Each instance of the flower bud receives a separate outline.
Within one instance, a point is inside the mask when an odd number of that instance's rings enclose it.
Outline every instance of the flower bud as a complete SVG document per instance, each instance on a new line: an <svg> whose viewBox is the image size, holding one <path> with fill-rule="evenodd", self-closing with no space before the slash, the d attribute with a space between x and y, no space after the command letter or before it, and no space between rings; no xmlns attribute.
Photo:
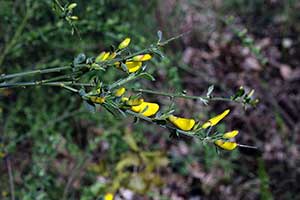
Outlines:
<svg viewBox="0 0 300 200"><path fill-rule="evenodd" d="M77 5L77 3L72 3L66 8L69 10L70 10L74 9Z"/></svg>
<svg viewBox="0 0 300 200"><path fill-rule="evenodd" d="M123 49L127 47L128 47L129 44L131 40L130 38L127 38L125 39L119 44L118 49Z"/></svg>
<svg viewBox="0 0 300 200"><path fill-rule="evenodd" d="M141 54L143 55L138 55L133 57L132 60L135 61L147 61L151 59L153 57L149 54Z"/></svg>

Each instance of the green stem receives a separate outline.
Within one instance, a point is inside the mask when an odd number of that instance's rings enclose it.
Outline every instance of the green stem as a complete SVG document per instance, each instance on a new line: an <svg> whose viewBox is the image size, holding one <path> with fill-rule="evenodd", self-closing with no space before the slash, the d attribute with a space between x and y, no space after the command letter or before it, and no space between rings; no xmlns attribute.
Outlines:
<svg viewBox="0 0 300 200"><path fill-rule="evenodd" d="M4 75L6 74L1 74L0 77L0 81L12 78L21 77L30 75L43 74L56 72L60 72L66 70L72 69L72 66L65 66L61 67L50 68L35 70L31 71L23 72L12 74ZM82 68L87 66L84 64L82 65L77 66L75 67Z"/></svg>
<svg viewBox="0 0 300 200"><path fill-rule="evenodd" d="M71 81L69 82L44 82L48 80L44 80L40 81L28 82L10 83L4 83L0 84L0 88L6 88L19 87L36 86L40 85L41 86L55 86L62 87L73 92L78 93L78 90L67 85L78 85L82 86L85 85L86 87L87 85L87 84L72 83ZM89 86L91 85L89 83L88 87Z"/></svg>
<svg viewBox="0 0 300 200"><path fill-rule="evenodd" d="M204 101L234 101L230 99L229 98L219 97L209 97L193 96L182 94L178 94L163 92L156 91L144 89L133 89L133 91L138 92L153 94L164 96L180 98L191 99L199 100Z"/></svg>
<svg viewBox="0 0 300 200"><path fill-rule="evenodd" d="M121 86L125 84L138 78L139 77L137 74L137 76L133 74L130 75L124 79L121 79L115 82L110 85L109 85L108 89L111 90Z"/></svg>

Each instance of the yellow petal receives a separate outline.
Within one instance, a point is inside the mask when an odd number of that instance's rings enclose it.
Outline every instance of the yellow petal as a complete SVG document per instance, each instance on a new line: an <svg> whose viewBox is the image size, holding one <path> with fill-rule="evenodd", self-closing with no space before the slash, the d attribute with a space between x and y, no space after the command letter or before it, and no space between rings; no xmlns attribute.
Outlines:
<svg viewBox="0 0 300 200"><path fill-rule="evenodd" d="M182 130L187 131L191 130L195 124L195 120L194 119L182 118L171 115L170 115L168 119L172 123L178 128Z"/></svg>
<svg viewBox="0 0 300 200"><path fill-rule="evenodd" d="M234 130L226 133L224 133L223 138L227 139L234 138L237 134L238 136L239 131L238 130Z"/></svg>
<svg viewBox="0 0 300 200"><path fill-rule="evenodd" d="M102 52L96 57L95 62L99 62L107 60L110 54L110 52L106 52L104 51Z"/></svg>
<svg viewBox="0 0 300 200"><path fill-rule="evenodd" d="M135 112L140 113L145 116L147 116L145 117L151 116L157 113L159 109L159 105L155 103L145 102L141 103L140 105L134 106L131 107L131 110Z"/></svg>
<svg viewBox="0 0 300 200"><path fill-rule="evenodd" d="M127 97L123 97L120 99L128 105L131 106L137 106L143 103L144 101L144 99L140 98L134 99L130 99Z"/></svg>
<svg viewBox="0 0 300 200"><path fill-rule="evenodd" d="M97 103L101 104L105 102L105 97L103 97L91 96L90 99L93 103Z"/></svg>
<svg viewBox="0 0 300 200"><path fill-rule="evenodd" d="M216 145L223 149L228 150L233 150L237 147L237 143L233 142L226 141L220 140L216 140L215 143Z"/></svg>
<svg viewBox="0 0 300 200"><path fill-rule="evenodd" d="M202 128L206 129L207 128L211 126L213 126L217 124L224 118L229 114L230 110L228 109L226 110L222 113L210 119L205 123L202 126Z"/></svg>
<svg viewBox="0 0 300 200"><path fill-rule="evenodd" d="M125 63L129 72L131 73L135 72L141 68L142 64L142 62L138 62L128 61Z"/></svg>
<svg viewBox="0 0 300 200"><path fill-rule="evenodd" d="M211 123L209 122L207 122L203 124L202 127L204 129L205 129L211 126Z"/></svg>
<svg viewBox="0 0 300 200"><path fill-rule="evenodd" d="M104 200L113 200L114 196L112 193L106 193L104 197Z"/></svg>
<svg viewBox="0 0 300 200"><path fill-rule="evenodd" d="M146 61L151 59L153 57L149 54L141 54L143 55L138 55L133 57L132 60L135 61Z"/></svg>
<svg viewBox="0 0 300 200"><path fill-rule="evenodd" d="M118 49L122 49L127 47L129 44L131 40L130 38L126 38L119 44Z"/></svg>
<svg viewBox="0 0 300 200"><path fill-rule="evenodd" d="M117 91L116 89L115 96L119 97L123 95L126 91L127 90L123 87L119 88Z"/></svg>
<svg viewBox="0 0 300 200"><path fill-rule="evenodd" d="M125 63L129 73L133 73L140 69L142 65L142 62L134 61L128 61ZM121 69L120 62L116 62L115 64L114 62L115 67L119 69Z"/></svg>

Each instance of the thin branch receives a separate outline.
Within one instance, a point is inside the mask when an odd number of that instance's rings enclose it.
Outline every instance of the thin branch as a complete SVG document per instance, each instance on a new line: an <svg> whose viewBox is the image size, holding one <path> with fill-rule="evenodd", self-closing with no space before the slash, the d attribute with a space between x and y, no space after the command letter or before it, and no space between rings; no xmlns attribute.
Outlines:
<svg viewBox="0 0 300 200"><path fill-rule="evenodd" d="M156 91L144 89L133 89L133 91L138 92L153 94L164 96L180 98L191 99L199 100L203 101L235 101L233 100L228 98L220 97L209 97L197 96L193 96L182 94L178 94L163 92Z"/></svg>

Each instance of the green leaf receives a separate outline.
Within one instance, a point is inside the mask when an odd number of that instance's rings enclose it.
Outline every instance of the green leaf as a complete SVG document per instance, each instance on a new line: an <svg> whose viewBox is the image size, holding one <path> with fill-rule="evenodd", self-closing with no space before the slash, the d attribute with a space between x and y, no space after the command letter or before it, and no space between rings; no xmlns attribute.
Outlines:
<svg viewBox="0 0 300 200"><path fill-rule="evenodd" d="M142 73L139 75L139 77L147 79L151 81L155 81L155 78L150 74L146 72Z"/></svg>

